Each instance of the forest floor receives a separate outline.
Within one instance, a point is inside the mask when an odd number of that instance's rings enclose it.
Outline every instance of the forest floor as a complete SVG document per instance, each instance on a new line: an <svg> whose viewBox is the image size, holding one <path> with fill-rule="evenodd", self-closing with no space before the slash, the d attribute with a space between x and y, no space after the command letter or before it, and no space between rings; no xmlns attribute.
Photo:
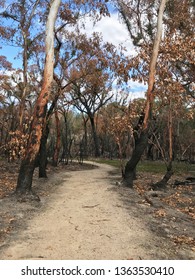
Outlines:
<svg viewBox="0 0 195 280"><path fill-rule="evenodd" d="M134 259L195 259L195 191L194 186L181 186L173 187L169 185L165 191L153 192L149 187L151 180L158 180L160 176L147 173L139 173L133 189L124 188L115 183L120 180L118 169L104 164L92 163L80 165L75 163L69 166L61 166L56 169L49 167L48 174L48 179L38 179L36 171L32 189L39 195L41 201L19 201L11 193L14 189L17 176L18 165L0 161L0 259L4 260L9 259L85 259L90 260L119 259L123 260Z"/></svg>

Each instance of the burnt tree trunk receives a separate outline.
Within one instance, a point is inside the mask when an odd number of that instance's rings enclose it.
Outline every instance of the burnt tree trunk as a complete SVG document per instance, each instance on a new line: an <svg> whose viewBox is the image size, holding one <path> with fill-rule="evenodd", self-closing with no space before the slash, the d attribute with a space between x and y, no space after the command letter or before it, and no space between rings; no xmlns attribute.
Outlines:
<svg viewBox="0 0 195 280"><path fill-rule="evenodd" d="M134 149L132 155L131 159L127 163L125 169L125 175L124 173L123 183L125 186L132 187L135 176L136 167L141 158L142 155L148 143L148 134L152 117L152 107L154 99L154 93L155 73L157 60L162 33L162 29L163 15L166 3L166 0L161 0L160 6L159 8L157 26L157 30L152 51L149 69L148 86L146 103L144 112L144 116L143 123L139 130L139 136L136 136Z"/></svg>
<svg viewBox="0 0 195 280"><path fill-rule="evenodd" d="M136 177L136 167L139 162L144 151L147 146L148 140L148 131L146 130L142 131L141 131L140 135L135 140L135 145L131 158L127 163L125 167L125 170L123 178L123 182L125 186L132 187L133 185L133 181Z"/></svg>
<svg viewBox="0 0 195 280"><path fill-rule="evenodd" d="M41 140L40 149L38 160L39 170L39 178L47 178L47 174L46 170L47 164L47 141L49 133L49 126L47 122L46 125L43 131Z"/></svg>
<svg viewBox="0 0 195 280"><path fill-rule="evenodd" d="M89 115L90 120L92 129L92 133L94 142L95 154L94 153L95 157L99 157L100 156L99 143L98 137L95 125L94 116Z"/></svg>
<svg viewBox="0 0 195 280"><path fill-rule="evenodd" d="M158 182L152 185L153 188L156 189L160 189L158 188L162 189L166 187L168 182L174 173L173 170L172 165L172 161L170 161L167 166L167 170L166 173L162 179L163 180L161 180Z"/></svg>
<svg viewBox="0 0 195 280"><path fill-rule="evenodd" d="M160 181L153 185L154 188L160 188L162 189L166 187L168 182L174 173L173 170L172 166L173 158L173 126L172 105L172 98L170 98L169 103L169 108L168 121L168 125L169 143L169 158L167 166L166 174L164 176Z"/></svg>
<svg viewBox="0 0 195 280"><path fill-rule="evenodd" d="M83 121L84 131L83 143L84 147L84 156L86 156L87 158L88 154L88 139L87 132L87 128L88 116L86 119L85 116L82 114Z"/></svg>
<svg viewBox="0 0 195 280"><path fill-rule="evenodd" d="M43 130L42 135L40 149L38 158L39 174L39 178L47 178L46 168L47 166L47 146L47 141L49 134L49 120L56 106L60 93L60 92L56 94L54 99L46 115L46 119L45 126Z"/></svg>
<svg viewBox="0 0 195 280"><path fill-rule="evenodd" d="M33 117L31 125L29 138L24 158L21 163L18 178L16 190L16 194L22 195L31 193L33 175L35 167L35 163L37 156L39 152L42 133L45 123L45 108L48 102L50 94L50 91L53 79L54 59L54 28L57 15L61 0L50 0L50 8L47 20L46 29L46 37L45 41L46 45L46 53L44 73L42 88L39 96L36 102L34 109Z"/></svg>
<svg viewBox="0 0 195 280"><path fill-rule="evenodd" d="M60 133L60 121L59 119L57 109L55 112L56 129L56 142L53 158L53 166L57 167L58 164L59 154L61 141L60 136L61 136Z"/></svg>

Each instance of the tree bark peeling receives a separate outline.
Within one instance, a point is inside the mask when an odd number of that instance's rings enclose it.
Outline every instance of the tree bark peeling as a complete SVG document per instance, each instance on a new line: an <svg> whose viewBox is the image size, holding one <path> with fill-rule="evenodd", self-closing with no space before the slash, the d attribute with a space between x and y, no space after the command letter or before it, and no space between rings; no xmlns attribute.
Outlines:
<svg viewBox="0 0 195 280"><path fill-rule="evenodd" d="M144 113L144 117L143 124L140 129L139 134L136 138L135 141L135 145L131 158L127 163L125 168L125 172L123 180L123 185L130 187L133 187L133 182L137 165L140 160L142 155L144 151L147 146L148 140L148 134L150 126L150 122L152 118L152 107L154 99L154 92L153 92L155 80L155 73L158 55L160 43L161 42L162 32L163 15L166 4L166 0L161 0L161 2L159 8L157 24L157 30L156 35L154 41L149 68L148 86L146 103Z"/></svg>
<svg viewBox="0 0 195 280"><path fill-rule="evenodd" d="M50 91L53 79L54 61L54 29L58 11L61 1L59 0L50 0L50 8L47 21L46 28L46 37L45 41L46 49L46 55L44 72L42 89L35 105L30 134L24 158L21 163L16 189L16 193L20 194L24 194L31 193L33 174L34 172L36 159L39 152L42 133L45 123L45 109L49 99Z"/></svg>

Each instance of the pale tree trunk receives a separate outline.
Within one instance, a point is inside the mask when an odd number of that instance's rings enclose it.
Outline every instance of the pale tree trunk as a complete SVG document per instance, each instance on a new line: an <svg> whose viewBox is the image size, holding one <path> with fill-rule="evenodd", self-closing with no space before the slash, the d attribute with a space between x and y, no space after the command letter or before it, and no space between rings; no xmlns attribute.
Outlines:
<svg viewBox="0 0 195 280"><path fill-rule="evenodd" d="M19 114L18 112L19 118L19 129L21 133L25 132L24 129L23 125L26 99L27 94L28 78L27 74L28 68L28 52L29 42L28 38L29 34L29 29L31 25L33 17L34 17L36 9L40 2L40 0L36 0L31 6L30 11L27 11L25 7L25 0L20 1L20 2L22 13L21 17L17 17L17 16L10 13L10 14L5 11L5 12L0 15L4 15L3 16L19 23L21 29L23 41L22 47L22 51L23 71L22 69L23 75L23 79L22 88L20 88L21 92L21 99L19 105ZM28 14L27 16L27 12L29 12Z"/></svg>
<svg viewBox="0 0 195 280"><path fill-rule="evenodd" d="M55 23L58 11L61 1L59 0L51 0L50 3L50 8L47 21L46 28L46 37L45 41L46 47L46 53L44 73L43 80L42 88L39 96L36 102L34 109L33 117L31 125L29 139L24 158L21 163L16 189L16 193L21 195L31 193L32 181L34 171L35 167L35 162L39 151L41 138L42 134L42 130L45 124L45 112L47 104L49 99L52 81L53 81L54 59L54 31Z"/></svg>
<svg viewBox="0 0 195 280"><path fill-rule="evenodd" d="M153 90L154 90L155 77L156 67L159 49L160 44L162 35L163 17L164 11L166 4L166 0L161 0L159 8L157 26L157 30L156 35L154 41L152 53L150 62L148 83L147 98L145 107L143 123L140 130L138 135L135 140L135 145L131 159L127 163L125 168L125 172L123 180L123 184L128 187L133 187L133 181L135 177L136 167L141 158L142 155L148 143L148 133L152 116L152 107L154 99L154 94Z"/></svg>
<svg viewBox="0 0 195 280"><path fill-rule="evenodd" d="M27 93L27 86L28 80L27 76L28 60L27 53L28 49L27 42L27 36L25 32L23 30L23 38L24 42L23 47L23 86L21 100L19 108L19 129L22 133L23 131L23 123L25 107L25 101Z"/></svg>

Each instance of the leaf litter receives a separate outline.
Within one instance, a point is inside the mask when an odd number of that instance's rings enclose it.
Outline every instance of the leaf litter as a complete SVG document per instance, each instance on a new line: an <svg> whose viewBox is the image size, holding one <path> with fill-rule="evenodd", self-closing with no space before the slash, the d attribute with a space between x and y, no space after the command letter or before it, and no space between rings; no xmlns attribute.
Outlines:
<svg viewBox="0 0 195 280"><path fill-rule="evenodd" d="M166 233L168 238L173 241L173 245L177 247L181 250L188 250L195 251L195 238L194 233L195 207L194 186L189 186L181 185L174 187L171 182L165 190L156 192L152 192L151 185L151 178L156 181L160 179L160 175L149 174L144 172L139 174L138 178L135 182L135 189L140 199L139 199L136 204L137 209L141 205L146 205L144 209L148 209L149 218L153 217L152 222L162 228L162 232ZM25 212L31 212L36 211L37 205L19 206L13 205L13 209L10 209L10 203L6 209L6 203L1 203L7 198L9 199L10 195L14 192L16 184L19 166L18 164L0 160L0 207L0 220L0 244L14 231L15 227L20 227L20 221L25 216ZM49 196L51 189L56 183L56 185L60 182L51 183L48 189L48 184L44 185L44 179L41 188L39 183L37 188L36 186L36 182L38 182L37 175L37 170L35 173L35 185L36 190L42 198ZM66 171L68 177L68 172L85 169L88 167L74 164L68 166ZM55 169L49 166L48 173L57 172L67 167L62 166ZM149 199L149 203L146 199L147 196ZM151 192L152 195L147 195Z"/></svg>

